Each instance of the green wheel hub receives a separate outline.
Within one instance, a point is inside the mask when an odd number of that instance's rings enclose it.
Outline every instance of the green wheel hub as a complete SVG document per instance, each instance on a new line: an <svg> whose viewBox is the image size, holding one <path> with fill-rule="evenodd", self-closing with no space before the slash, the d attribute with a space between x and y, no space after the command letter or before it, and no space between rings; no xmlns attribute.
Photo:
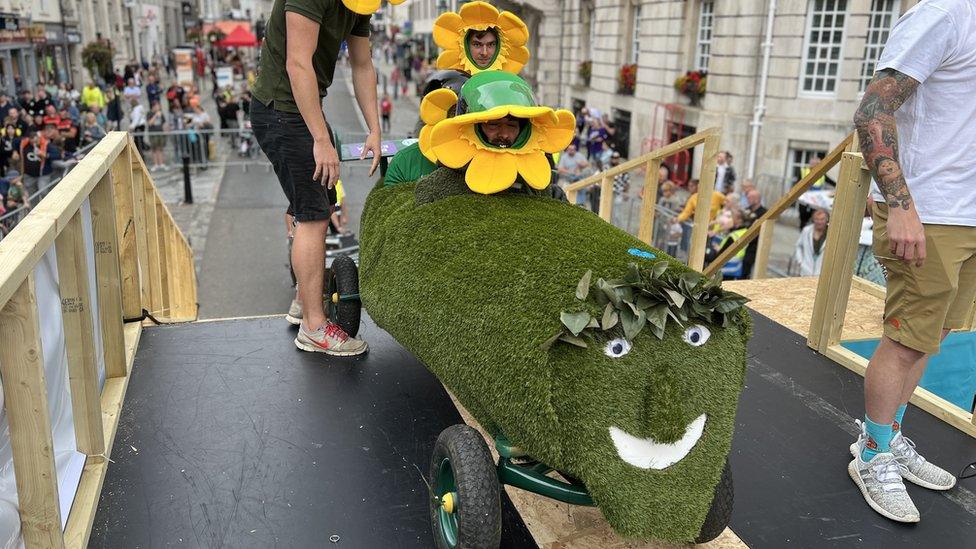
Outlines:
<svg viewBox="0 0 976 549"><path fill-rule="evenodd" d="M458 511L459 503L457 495L457 490L454 472L449 459L445 458L440 463L434 488L434 492L440 503L438 511L440 530L439 534L447 547L457 547L458 541Z"/></svg>

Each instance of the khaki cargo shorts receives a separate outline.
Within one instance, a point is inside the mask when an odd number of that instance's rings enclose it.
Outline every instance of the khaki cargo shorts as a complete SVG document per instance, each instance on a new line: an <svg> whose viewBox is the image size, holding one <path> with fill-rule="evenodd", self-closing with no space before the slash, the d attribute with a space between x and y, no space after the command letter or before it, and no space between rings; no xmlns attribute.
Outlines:
<svg viewBox="0 0 976 549"><path fill-rule="evenodd" d="M873 209L873 252L884 268L887 281L887 293L884 316L884 335L908 347L927 354L939 353L942 329L961 329L968 323L976 298L976 227L925 224L926 260L921 268L893 258L886 230L889 206L876 202Z"/></svg>

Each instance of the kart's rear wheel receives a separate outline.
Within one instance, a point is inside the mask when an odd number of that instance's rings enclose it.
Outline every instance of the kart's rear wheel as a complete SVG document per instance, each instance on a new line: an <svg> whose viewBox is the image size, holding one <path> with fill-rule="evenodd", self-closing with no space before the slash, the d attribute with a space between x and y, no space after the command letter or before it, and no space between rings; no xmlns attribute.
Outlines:
<svg viewBox="0 0 976 549"><path fill-rule="evenodd" d="M720 482L716 487L712 503L695 543L705 543L718 537L729 525L731 518L734 500L734 495L732 473L728 459L726 459Z"/></svg>
<svg viewBox="0 0 976 549"><path fill-rule="evenodd" d="M466 425L455 425L442 431L435 444L430 466L430 482L433 493L430 502L430 514L435 544L438 549L497 549L501 541L502 520L501 516L500 489L495 466L485 441L477 431Z"/></svg>
<svg viewBox="0 0 976 549"><path fill-rule="evenodd" d="M352 258L345 256L339 256L334 259L328 272L328 282L326 286L329 318L338 325L351 337L355 337L360 326L361 310L362 305L359 296L358 268Z"/></svg>

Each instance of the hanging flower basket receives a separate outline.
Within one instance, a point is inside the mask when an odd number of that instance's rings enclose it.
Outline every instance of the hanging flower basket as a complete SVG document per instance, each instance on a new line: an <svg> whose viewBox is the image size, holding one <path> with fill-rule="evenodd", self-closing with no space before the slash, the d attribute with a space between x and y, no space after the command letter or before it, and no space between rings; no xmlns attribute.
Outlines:
<svg viewBox="0 0 976 549"><path fill-rule="evenodd" d="M706 94L707 76L707 71L690 71L676 79L674 86L679 92L689 98L691 105L696 107L700 106L701 98Z"/></svg>
<svg viewBox="0 0 976 549"><path fill-rule="evenodd" d="M637 75L637 64L626 64L621 67L618 77L618 93L624 95L634 95L636 87Z"/></svg>
<svg viewBox="0 0 976 549"><path fill-rule="evenodd" d="M112 69L114 51L111 44L108 40L100 39L88 43L83 49L81 54L83 63L93 77L98 77L110 73Z"/></svg>
<svg viewBox="0 0 976 549"><path fill-rule="evenodd" d="M578 69L578 75L580 79L584 86L590 86L592 74L592 61L589 60L580 62Z"/></svg>

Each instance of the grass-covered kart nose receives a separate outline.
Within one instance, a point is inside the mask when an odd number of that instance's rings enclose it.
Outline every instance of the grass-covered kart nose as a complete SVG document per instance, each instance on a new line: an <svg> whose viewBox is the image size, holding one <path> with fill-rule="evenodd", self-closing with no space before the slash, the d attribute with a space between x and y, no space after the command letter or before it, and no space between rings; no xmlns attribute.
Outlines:
<svg viewBox="0 0 976 549"><path fill-rule="evenodd" d="M417 206L412 184L374 189L367 201L362 220L361 287L363 301L373 319L426 364L490 434L503 435L530 457L581 482L617 532L629 537L687 541L715 537L728 522L728 508L719 519L708 519L718 487L729 504L726 460L731 445L735 408L742 385L750 326L741 299L585 210L547 198L519 195L458 195Z"/></svg>

